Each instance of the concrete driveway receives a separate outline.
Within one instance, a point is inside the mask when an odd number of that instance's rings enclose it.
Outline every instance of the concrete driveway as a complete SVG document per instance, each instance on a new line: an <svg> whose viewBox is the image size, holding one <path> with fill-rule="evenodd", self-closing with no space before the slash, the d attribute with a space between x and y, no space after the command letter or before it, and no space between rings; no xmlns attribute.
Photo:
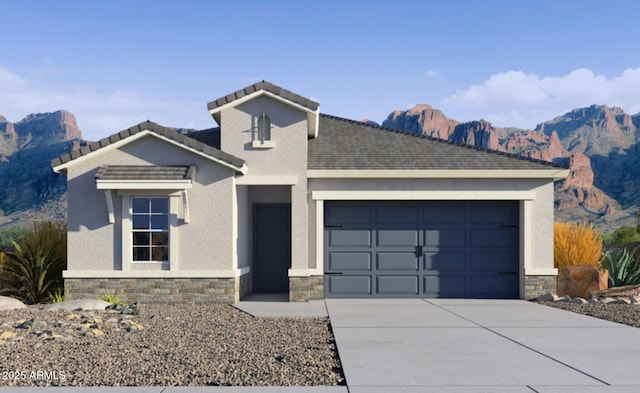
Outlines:
<svg viewBox="0 0 640 393"><path fill-rule="evenodd" d="M350 393L377 392L538 392L542 393L563 392L640 392L640 329L613 323L520 300L388 299L365 300L327 299L326 303Z"/></svg>

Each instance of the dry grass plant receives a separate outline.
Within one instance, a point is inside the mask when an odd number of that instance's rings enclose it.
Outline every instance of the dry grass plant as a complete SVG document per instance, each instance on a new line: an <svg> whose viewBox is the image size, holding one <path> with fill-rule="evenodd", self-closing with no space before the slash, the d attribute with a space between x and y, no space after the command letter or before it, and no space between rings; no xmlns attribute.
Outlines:
<svg viewBox="0 0 640 393"><path fill-rule="evenodd" d="M592 224L578 223L556 223L554 227L554 266L559 269L567 266L588 265L601 269L602 268L603 240L599 232L593 228Z"/></svg>

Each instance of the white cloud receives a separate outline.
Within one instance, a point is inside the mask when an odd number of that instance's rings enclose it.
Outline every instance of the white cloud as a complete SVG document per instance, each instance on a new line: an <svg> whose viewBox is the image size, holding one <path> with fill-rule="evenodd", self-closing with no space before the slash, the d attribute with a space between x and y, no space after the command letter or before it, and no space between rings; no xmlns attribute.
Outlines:
<svg viewBox="0 0 640 393"><path fill-rule="evenodd" d="M30 78L16 74L5 68L0 67L0 113L10 121L17 122L28 114L40 112L50 112L61 109L67 109L75 115L84 138L90 140L97 140L148 119L163 125L170 126L201 128L214 126L213 122L205 111L201 102L186 102L157 99L132 91L119 90L109 91L98 91L90 87L74 85L57 86L43 82L38 78ZM194 119L202 119L201 124L194 124Z"/></svg>
<svg viewBox="0 0 640 393"><path fill-rule="evenodd" d="M437 70L433 69L430 69L423 71L423 75L429 78L434 79L439 79L443 77L443 75Z"/></svg>
<svg viewBox="0 0 640 393"><path fill-rule="evenodd" d="M541 77L535 74L527 74L521 71L508 71L492 75L482 83L457 92L442 101L452 113L466 112L475 117L479 116L503 126L533 127L538 123L556 116L575 108L597 104L603 104L621 107L630 114L636 114L640 109L640 68L630 68L612 78L594 74L592 70L584 68L576 69L563 76L551 76Z"/></svg>

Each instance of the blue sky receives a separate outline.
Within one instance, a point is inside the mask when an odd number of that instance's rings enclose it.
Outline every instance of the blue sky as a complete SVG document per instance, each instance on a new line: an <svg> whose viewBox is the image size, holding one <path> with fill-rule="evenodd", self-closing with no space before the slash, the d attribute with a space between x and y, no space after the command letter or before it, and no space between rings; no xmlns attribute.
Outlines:
<svg viewBox="0 0 640 393"><path fill-rule="evenodd" d="M639 2L634 0L600 1L548 0L338 1L200 1L126 0L94 1L0 0L2 27L0 37L0 114L15 123L30 113L66 109L75 114L85 139L95 140L148 119L167 126L205 128L216 125L205 110L207 102L263 79L318 101L324 113L360 120L367 118L381 123L393 110L409 108L417 104L429 104L460 122L484 118L496 125L528 128L578 107L594 104L618 105L631 114L640 112Z"/></svg>

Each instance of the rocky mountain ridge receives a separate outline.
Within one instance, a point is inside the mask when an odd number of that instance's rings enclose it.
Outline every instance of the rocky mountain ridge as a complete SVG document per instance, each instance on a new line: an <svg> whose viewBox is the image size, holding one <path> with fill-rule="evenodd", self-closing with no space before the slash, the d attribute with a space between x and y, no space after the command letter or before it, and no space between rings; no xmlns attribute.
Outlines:
<svg viewBox="0 0 640 393"><path fill-rule="evenodd" d="M557 182L555 186L556 219L568 220L591 221L606 229L619 225L619 221L628 221L640 201L640 141L640 114L628 115L621 108L598 105L577 109L538 125L532 130L494 127L490 122L484 120L462 123L446 117L442 112L427 105L419 105L406 111L393 111L381 126L404 130L415 134L441 138L456 142L569 165L570 173L567 179Z"/></svg>
<svg viewBox="0 0 640 393"><path fill-rule="evenodd" d="M51 172L50 159L79 148L84 143L74 115L68 111L60 110L55 112L32 114L15 123L11 123L4 117L0 115L0 189L0 225L22 222L27 223L35 219L66 219L66 178Z"/></svg>
<svg viewBox="0 0 640 393"><path fill-rule="evenodd" d="M486 120L463 122L448 118L443 112L428 105L419 105L406 111L393 111L381 125L398 129L417 135L423 135L563 164L570 167L569 177L555 184L555 206L557 220L591 221L607 231L633 219L640 199L640 114L628 115L621 108L598 105L577 109L538 125L532 130L496 127ZM45 218L63 219L66 215L66 177L51 172L50 159L86 145L73 113L60 110L55 112L29 115L14 124L0 115L0 222L0 226ZM194 131L189 129L174 129L182 134Z"/></svg>

